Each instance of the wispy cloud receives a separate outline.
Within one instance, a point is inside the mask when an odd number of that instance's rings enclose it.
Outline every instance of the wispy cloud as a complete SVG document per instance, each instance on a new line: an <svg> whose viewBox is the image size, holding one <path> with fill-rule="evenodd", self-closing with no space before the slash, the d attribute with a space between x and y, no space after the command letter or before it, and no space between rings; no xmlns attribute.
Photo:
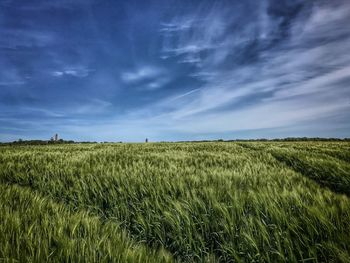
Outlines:
<svg viewBox="0 0 350 263"><path fill-rule="evenodd" d="M171 77L166 70L153 66L139 66L136 70L132 71L122 72L121 77L122 81L127 84L136 85L142 90L154 90L162 88L171 81Z"/></svg>
<svg viewBox="0 0 350 263"><path fill-rule="evenodd" d="M161 88L163 88L166 84L170 82L172 80L167 76L163 76L158 78L153 81L152 81L147 84L146 85L146 89L151 90L155 90Z"/></svg>
<svg viewBox="0 0 350 263"><path fill-rule="evenodd" d="M133 83L149 79L154 78L161 75L163 71L158 68L151 66L142 66L133 71L124 72L121 74L121 78L124 82L129 83Z"/></svg>
<svg viewBox="0 0 350 263"><path fill-rule="evenodd" d="M81 78L86 77L92 72L95 70L84 68L71 68L69 69L53 71L51 72L52 76L59 77L68 76L72 76Z"/></svg>
<svg viewBox="0 0 350 263"><path fill-rule="evenodd" d="M173 101L183 98L192 94L199 91L201 89L197 88L192 90L191 90L182 94L180 94L170 98L169 100L170 102Z"/></svg>
<svg viewBox="0 0 350 263"><path fill-rule="evenodd" d="M250 2L245 5L235 5L234 8L226 3L217 3L209 5L205 4L200 5L196 12L182 17L175 17L171 22L162 24L161 31L164 37L163 56L176 56L180 57L179 62L192 63L199 66L203 66L203 63L210 64L214 66L224 61L229 56L242 50L238 50L258 38L266 38L268 34L272 33L268 30L275 30L270 27L276 24L269 21L273 19L267 15L267 6L265 1L261 1L257 6L261 11L256 15L264 14L258 17L259 21L249 20L244 16L246 12L251 12L255 15L255 10L250 8ZM261 31L261 33L256 32Z"/></svg>

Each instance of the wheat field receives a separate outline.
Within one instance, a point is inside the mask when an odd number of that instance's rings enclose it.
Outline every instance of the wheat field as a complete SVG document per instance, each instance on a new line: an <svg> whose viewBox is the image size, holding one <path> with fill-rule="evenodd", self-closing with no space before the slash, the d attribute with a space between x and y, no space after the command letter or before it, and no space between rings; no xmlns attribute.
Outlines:
<svg viewBox="0 0 350 263"><path fill-rule="evenodd" d="M29 146L0 146L0 262L350 262L350 142L204 142L200 143L84 144Z"/></svg>

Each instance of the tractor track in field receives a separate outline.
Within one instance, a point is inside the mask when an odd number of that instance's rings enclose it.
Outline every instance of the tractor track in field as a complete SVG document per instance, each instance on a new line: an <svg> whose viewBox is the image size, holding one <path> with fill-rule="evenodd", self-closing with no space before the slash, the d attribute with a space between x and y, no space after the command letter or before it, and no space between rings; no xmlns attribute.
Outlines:
<svg viewBox="0 0 350 263"><path fill-rule="evenodd" d="M293 153L289 153L266 148L265 152L270 154L275 160L291 169L300 174L316 182L322 187L326 187L332 191L339 194L344 194L350 197L350 172L347 171L336 166L330 167L332 166L323 165L315 166L300 158L297 154ZM249 144L243 143L239 143L240 146L247 149L256 151L260 153L262 149L257 148ZM328 154L321 154L324 156L328 156L329 159L336 159L340 161L345 162L344 160Z"/></svg>

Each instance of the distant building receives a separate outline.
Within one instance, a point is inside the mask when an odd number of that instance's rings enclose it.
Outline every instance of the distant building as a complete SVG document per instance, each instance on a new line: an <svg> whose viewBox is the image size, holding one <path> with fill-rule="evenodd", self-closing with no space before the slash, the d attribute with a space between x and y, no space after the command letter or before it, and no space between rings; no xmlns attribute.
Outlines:
<svg viewBox="0 0 350 263"><path fill-rule="evenodd" d="M145 141L145 143L148 143L148 138L146 138Z"/></svg>
<svg viewBox="0 0 350 263"><path fill-rule="evenodd" d="M54 137L54 140L57 141L58 141L58 134L56 133Z"/></svg>

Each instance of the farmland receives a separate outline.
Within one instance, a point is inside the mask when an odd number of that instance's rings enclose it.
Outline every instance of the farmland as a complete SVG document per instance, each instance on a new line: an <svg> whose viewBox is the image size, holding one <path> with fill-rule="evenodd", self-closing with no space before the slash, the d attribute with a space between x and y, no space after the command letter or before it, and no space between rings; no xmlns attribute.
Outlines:
<svg viewBox="0 0 350 263"><path fill-rule="evenodd" d="M41 262L300 262L350 262L350 142L205 142L199 143L98 144L45 145L41 146L0 146L0 261Z"/></svg>

